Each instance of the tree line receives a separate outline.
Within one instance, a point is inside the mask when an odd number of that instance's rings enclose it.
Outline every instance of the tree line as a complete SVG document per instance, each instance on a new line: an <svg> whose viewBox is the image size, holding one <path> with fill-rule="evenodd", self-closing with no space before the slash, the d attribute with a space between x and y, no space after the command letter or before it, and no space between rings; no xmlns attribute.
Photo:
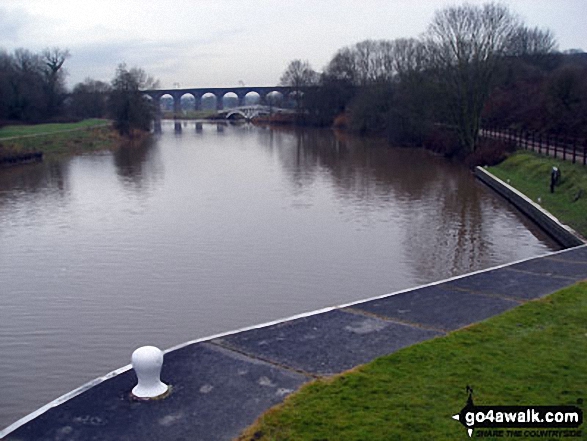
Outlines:
<svg viewBox="0 0 587 441"><path fill-rule="evenodd" d="M527 26L505 6L493 2L478 6L467 4L450 7L437 11L427 29L420 38L388 40L367 40L339 49L321 73L315 72L307 61L295 60L289 64L281 79L281 84L291 86L298 90L302 122L321 126L342 125L359 133L382 133L397 143L422 145L439 142L447 133L452 137L445 153L470 154L477 150L482 122L497 126L544 130L586 136L587 124L587 64L580 54L562 54L558 52L556 40L551 31Z"/></svg>
<svg viewBox="0 0 587 441"><path fill-rule="evenodd" d="M0 125L4 122L13 122L32 123L68 121L87 118L112 118L115 126L122 135L130 135L135 129L148 130L155 110L148 99L139 90L157 87L159 83L139 68L128 68L124 63L118 66L112 81L108 83L88 78L74 86L71 92L67 91L65 84L66 72L64 65L70 54L67 49L49 48L37 53L21 48L10 53L0 50Z"/></svg>
<svg viewBox="0 0 587 441"><path fill-rule="evenodd" d="M63 67L64 62L69 56L69 51L56 48L46 49L39 53L34 53L26 49L17 49L11 54L0 50L0 119L7 119L25 121L41 121L46 120L61 112L65 93L65 75Z"/></svg>

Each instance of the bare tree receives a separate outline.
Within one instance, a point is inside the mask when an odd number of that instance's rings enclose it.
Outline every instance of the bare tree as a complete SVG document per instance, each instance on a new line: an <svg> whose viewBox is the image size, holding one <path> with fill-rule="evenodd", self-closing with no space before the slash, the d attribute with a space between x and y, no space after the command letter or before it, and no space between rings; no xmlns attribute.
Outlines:
<svg viewBox="0 0 587 441"><path fill-rule="evenodd" d="M437 11L428 29L426 36L428 54L438 76L439 83L446 93L448 109L452 123L456 126L462 147L473 152L477 144L483 106L490 92L493 78L499 58L505 54L510 46L512 38L519 27L518 19L504 6L493 3L488 3L481 6L466 4Z"/></svg>
<svg viewBox="0 0 587 441"><path fill-rule="evenodd" d="M299 89L317 84L318 80L318 75L312 68L308 61L303 61L299 59L292 60L280 79L280 84L284 86L289 86L295 89Z"/></svg>
<svg viewBox="0 0 587 441"><path fill-rule="evenodd" d="M330 77L347 81L357 86L366 86L378 83L390 82L399 74L405 75L410 72L419 71L423 68L425 57L424 45L421 41L414 39L399 39L395 40L366 40L349 47L345 47L337 52L327 67L326 72Z"/></svg>
<svg viewBox="0 0 587 441"><path fill-rule="evenodd" d="M13 62L16 70L19 74L24 75L33 75L40 74L42 70L42 62L41 57L37 54L31 52L29 49L19 48L14 51L13 58Z"/></svg>
<svg viewBox="0 0 587 441"><path fill-rule="evenodd" d="M44 89L43 66L41 57L37 54L33 53L26 49L20 48L15 50L12 57L12 75L10 76L11 92L11 102L9 106L9 118L31 121L35 121L43 119L46 115L46 110L47 98Z"/></svg>
<svg viewBox="0 0 587 441"><path fill-rule="evenodd" d="M326 69L326 73L328 77L336 80L346 82L355 85L359 83L359 74L356 59L356 55L352 49L348 47L340 49L329 63Z"/></svg>
<svg viewBox="0 0 587 441"><path fill-rule="evenodd" d="M391 70L402 78L404 78L410 74L415 72L419 72L424 69L426 61L425 45L422 41L412 38L407 39L401 38L391 42L392 46L392 51L390 57L392 61L392 65L389 69Z"/></svg>
<svg viewBox="0 0 587 441"><path fill-rule="evenodd" d="M133 67L129 71L132 77L136 79L139 89L141 90L158 89L160 86L160 81L149 75L141 68Z"/></svg>
<svg viewBox="0 0 587 441"><path fill-rule="evenodd" d="M557 50L557 43L553 33L549 30L543 30L536 27L534 28L529 28L525 26L520 26L513 34L507 51L508 55L515 56L531 56L547 54Z"/></svg>
<svg viewBox="0 0 587 441"><path fill-rule="evenodd" d="M4 50L0 48L0 119L6 119L9 115L13 91L11 82L14 70L13 61L12 57Z"/></svg>
<svg viewBox="0 0 587 441"><path fill-rule="evenodd" d="M391 79L393 75L393 43L387 40L364 40L350 47L343 48L337 52L327 67L326 72L329 77L348 82L357 86L364 86L378 82L387 81Z"/></svg>
<svg viewBox="0 0 587 441"><path fill-rule="evenodd" d="M60 106L62 102L65 89L64 83L66 74L63 65L66 59L70 57L69 50L65 50L55 47L50 49L48 48L43 51L41 56L44 66L43 70L45 81L45 89L47 97L47 112L49 116L53 116Z"/></svg>
<svg viewBox="0 0 587 441"><path fill-rule="evenodd" d="M60 71L66 59L70 57L70 54L68 49L63 50L57 47L55 47L50 49L49 48L45 49L42 53L43 60L47 68L47 72L55 77Z"/></svg>
<svg viewBox="0 0 587 441"><path fill-rule="evenodd" d="M293 94L295 97L298 109L301 110L303 103L304 90L311 86L317 85L319 80L319 76L311 67L308 61L303 61L295 58L287 67L280 80L280 85L292 87L294 90Z"/></svg>
<svg viewBox="0 0 587 441"><path fill-rule="evenodd" d="M374 82L379 75L378 68L381 63L377 63L380 58L378 55L378 43L373 40L366 40L356 44L353 48L355 56L356 64L358 75L359 84L364 85Z"/></svg>

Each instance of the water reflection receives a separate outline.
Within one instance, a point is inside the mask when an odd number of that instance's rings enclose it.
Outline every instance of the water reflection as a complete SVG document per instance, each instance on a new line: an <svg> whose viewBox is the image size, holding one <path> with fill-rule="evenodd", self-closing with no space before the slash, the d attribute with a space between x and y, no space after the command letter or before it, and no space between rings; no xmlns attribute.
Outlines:
<svg viewBox="0 0 587 441"><path fill-rule="evenodd" d="M164 178L164 165L161 158L160 153L156 148L154 140L149 140L137 143L128 143L113 152L113 159L117 174L125 187L130 190L137 193L145 192L157 185L160 180Z"/></svg>
<svg viewBox="0 0 587 441"><path fill-rule="evenodd" d="M42 163L29 164L0 169L0 233L7 232L6 225L14 225L15 221L11 215L15 211L26 210L28 216L20 221L29 222L34 222L39 213L46 211L47 206L59 207L66 203L66 196L70 191L69 174L69 163L65 161L50 162L46 161Z"/></svg>
<svg viewBox="0 0 587 441"><path fill-rule="evenodd" d="M0 170L0 195L4 197L9 196L13 196L21 192L34 193L43 192L50 188L54 189L60 192L66 191L68 163L64 161L52 162L47 162L41 163L37 163L4 168Z"/></svg>
<svg viewBox="0 0 587 441"><path fill-rule="evenodd" d="M311 187L317 178L326 172L335 190L336 197L352 210L361 209L361 220L353 219L366 229L371 222L389 222L402 227L403 235L402 260L414 263L410 269L414 280L423 283L453 276L491 265L496 255L503 254L516 258L516 252L511 250L511 240L524 243L523 239L528 233L545 236L536 226L509 208L505 202L473 179L471 173L459 163L451 163L426 151L390 147L383 141L353 137L344 133L335 132L333 136L322 131L302 130L273 130L259 133L260 138L269 137L269 146L278 146L279 158L295 189ZM504 218L520 220L524 228L504 222ZM545 239L554 246L550 239Z"/></svg>

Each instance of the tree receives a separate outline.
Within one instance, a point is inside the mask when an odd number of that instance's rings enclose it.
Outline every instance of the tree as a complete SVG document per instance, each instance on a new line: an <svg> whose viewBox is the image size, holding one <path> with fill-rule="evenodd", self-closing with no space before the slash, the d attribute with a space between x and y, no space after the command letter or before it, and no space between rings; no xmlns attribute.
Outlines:
<svg viewBox="0 0 587 441"><path fill-rule="evenodd" d="M551 53L557 49L557 43L552 32L549 30L543 30L536 27L531 29L525 26L519 26L514 32L511 38L507 51L507 55L519 57L543 55Z"/></svg>
<svg viewBox="0 0 587 441"><path fill-rule="evenodd" d="M7 119L9 116L10 104L12 100L12 94L11 79L13 75L13 65L11 56L3 50L0 50L0 120Z"/></svg>
<svg viewBox="0 0 587 441"><path fill-rule="evenodd" d="M422 41L412 38L407 39L403 38L399 38L389 43L391 47L390 52L391 66L387 68L398 76L400 80L408 78L411 74L421 72L426 66L426 49L425 45Z"/></svg>
<svg viewBox="0 0 587 441"><path fill-rule="evenodd" d="M150 100L140 92L144 89L158 86L158 82L146 74L144 70L137 68L128 69L124 63L118 66L115 77L112 82L112 89L110 94L109 105L111 115L114 121L115 126L121 135L131 136L134 130L139 130L148 131L154 115L154 109Z"/></svg>
<svg viewBox="0 0 587 441"><path fill-rule="evenodd" d="M280 80L280 84L284 86L289 86L298 90L317 84L318 80L318 75L311 67L308 61L304 61L297 59L290 62L290 63L284 72Z"/></svg>
<svg viewBox="0 0 587 441"><path fill-rule="evenodd" d="M364 86L375 83L379 83L391 80L394 74L393 67L393 63L394 49L393 42L386 40L364 40L352 46L340 49L335 55L327 67L326 72L329 77L342 81L349 82L357 86Z"/></svg>
<svg viewBox="0 0 587 441"><path fill-rule="evenodd" d="M283 86L288 86L293 88L293 94L295 97L298 109L299 112L303 106L303 97L306 89L311 86L315 86L318 82L319 76L312 68L308 61L304 61L297 59L290 62L290 63L284 72L280 80L280 84Z"/></svg>
<svg viewBox="0 0 587 441"><path fill-rule="evenodd" d="M354 51L349 47L345 47L338 51L328 65L325 72L328 77L334 80L343 82L355 85L359 84L359 74Z"/></svg>
<svg viewBox="0 0 587 441"><path fill-rule="evenodd" d="M376 84L364 86L354 97L347 107L350 115L350 129L361 134L372 133L383 134L388 128L387 124L390 112L395 103L394 88L391 83L380 82Z"/></svg>
<svg viewBox="0 0 587 441"><path fill-rule="evenodd" d="M109 84L89 78L86 78L83 83L78 83L74 88L71 95L70 111L74 116L84 118L97 118L104 117L107 111L107 99L111 89Z"/></svg>
<svg viewBox="0 0 587 441"><path fill-rule="evenodd" d="M40 56L26 49L20 48L15 50L12 56L12 74L10 78L12 93L11 101L9 105L9 118L28 121L37 121L46 117L46 105L47 101L43 86L44 82L43 75L43 64Z"/></svg>
<svg viewBox="0 0 587 441"><path fill-rule="evenodd" d="M10 54L0 50L0 117L5 118L32 122L45 120L56 117L60 111L65 95L63 63L70 54L57 48L39 53L34 53L26 49L20 48Z"/></svg>
<svg viewBox="0 0 587 441"><path fill-rule="evenodd" d="M64 83L66 74L63 65L66 59L70 57L68 49L62 50L60 48L54 47L45 49L42 53L42 61L44 64L43 72L45 80L45 90L47 102L47 114L50 116L54 115L62 104L65 93L65 85Z"/></svg>
<svg viewBox="0 0 587 441"><path fill-rule="evenodd" d="M322 73L319 86L308 89L304 97L304 102L306 122L312 125L321 126L330 126L336 117L344 113L348 104L355 94L355 86L347 81L336 78Z"/></svg>
<svg viewBox="0 0 587 441"><path fill-rule="evenodd" d="M543 111L544 117L542 128L555 133L570 134L575 137L583 136L587 131L587 66L566 65L553 72L544 84L544 97L545 103Z"/></svg>
<svg viewBox="0 0 587 441"><path fill-rule="evenodd" d="M512 39L519 27L518 19L504 6L492 2L479 6L466 4L437 11L428 29L426 36L428 54L439 84L446 96L446 108L450 123L456 127L461 146L465 150L471 152L476 148L481 121L481 114L486 100L490 92L493 78L498 62L502 56L506 54Z"/></svg>

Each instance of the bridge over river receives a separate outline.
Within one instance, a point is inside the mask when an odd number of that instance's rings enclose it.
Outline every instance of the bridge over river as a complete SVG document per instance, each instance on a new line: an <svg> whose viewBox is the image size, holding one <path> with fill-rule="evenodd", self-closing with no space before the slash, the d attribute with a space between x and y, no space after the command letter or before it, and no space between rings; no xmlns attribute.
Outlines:
<svg viewBox="0 0 587 441"><path fill-rule="evenodd" d="M247 87L243 86L241 87L215 88L196 88L174 89L161 89L145 90L142 92L152 98L159 109L161 97L165 95L169 95L173 98L174 106L174 113L181 113L181 98L185 95L190 95L194 97L195 101L195 106L194 110L200 110L203 95L211 94L216 97L216 106L217 110L223 110L223 99L226 94L231 93L235 94L238 99L238 107L244 107L246 94L255 93L260 97L259 104L264 105L268 103L268 98L270 94L279 94L282 100L289 100L295 92L292 87L282 86L263 86L257 87L251 86Z"/></svg>
<svg viewBox="0 0 587 441"><path fill-rule="evenodd" d="M279 107L262 105L252 105L248 106L242 106L236 107L222 111L219 111L219 114L225 115L226 119L234 119L243 118L247 120L250 120L256 117L269 115L278 113L282 114L287 113L291 114L296 112L293 110Z"/></svg>

